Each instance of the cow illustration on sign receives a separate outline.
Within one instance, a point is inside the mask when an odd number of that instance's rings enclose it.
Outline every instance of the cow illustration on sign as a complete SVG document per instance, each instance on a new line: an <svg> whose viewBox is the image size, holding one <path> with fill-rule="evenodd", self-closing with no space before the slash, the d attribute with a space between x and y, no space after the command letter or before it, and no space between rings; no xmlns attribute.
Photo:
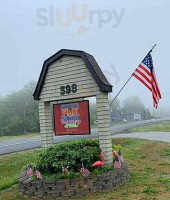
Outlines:
<svg viewBox="0 0 170 200"><path fill-rule="evenodd" d="M61 124L63 124L65 128L77 128L81 122L79 111L79 104L77 103L72 104L74 103L70 104L65 104L61 105L61 114L62 112L61 119Z"/></svg>

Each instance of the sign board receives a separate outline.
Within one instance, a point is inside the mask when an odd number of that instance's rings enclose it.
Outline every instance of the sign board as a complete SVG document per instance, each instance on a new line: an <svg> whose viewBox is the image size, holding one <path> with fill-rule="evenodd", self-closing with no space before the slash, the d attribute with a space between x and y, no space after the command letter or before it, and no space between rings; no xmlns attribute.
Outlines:
<svg viewBox="0 0 170 200"><path fill-rule="evenodd" d="M58 104L54 104L54 121L55 131L55 135L73 135L90 134L90 126L89 107L89 101L87 99L86 101L67 103Z"/></svg>
<svg viewBox="0 0 170 200"><path fill-rule="evenodd" d="M62 49L44 61L41 73L35 90L33 95L35 100L39 100L39 114L42 145L44 147L54 145L53 134L58 135L69 135L90 134L89 111L89 105L88 101L79 101L82 99L89 97L96 97L97 107L97 121L98 127L100 148L105 152L105 164L108 166L113 165L112 142L111 138L110 121L109 104L108 93L112 91L112 86L106 78L97 62L93 56L83 51L77 50ZM52 112L51 105L55 106ZM55 104L56 101L63 104Z"/></svg>

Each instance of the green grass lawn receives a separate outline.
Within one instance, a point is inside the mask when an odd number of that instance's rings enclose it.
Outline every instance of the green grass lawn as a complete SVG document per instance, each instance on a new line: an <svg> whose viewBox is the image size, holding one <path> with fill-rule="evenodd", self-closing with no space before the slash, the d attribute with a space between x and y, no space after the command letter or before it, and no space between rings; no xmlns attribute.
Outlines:
<svg viewBox="0 0 170 200"><path fill-rule="evenodd" d="M24 166L29 163L31 162L35 162L36 160L37 153L41 150L39 149L36 149L32 150L26 151L4 155L0 156L0 191L13 185L17 183L18 174L19 174L23 167Z"/></svg>
<svg viewBox="0 0 170 200"><path fill-rule="evenodd" d="M111 190L108 192L104 192L96 194L91 194L84 198L79 198L79 200L91 200L95 199L104 200L169 200L170 198L170 143L156 142L147 140L137 139L124 138L120 139L113 139L114 144L121 144L123 148L122 153L128 164L131 172L131 177L127 183L123 186L115 190ZM19 194L17 186L17 174L21 171L22 167L28 163L32 163L36 162L36 157L40 149L36 149L23 152L6 155L0 157L0 200L28 200L31 198L23 197Z"/></svg>
<svg viewBox="0 0 170 200"><path fill-rule="evenodd" d="M40 133L32 133L25 135L11 136L0 136L0 142L3 141L11 140L25 138L33 137L40 136Z"/></svg>
<svg viewBox="0 0 170 200"><path fill-rule="evenodd" d="M166 122L164 122L150 125L136 128L130 129L131 132L170 132L170 121Z"/></svg>

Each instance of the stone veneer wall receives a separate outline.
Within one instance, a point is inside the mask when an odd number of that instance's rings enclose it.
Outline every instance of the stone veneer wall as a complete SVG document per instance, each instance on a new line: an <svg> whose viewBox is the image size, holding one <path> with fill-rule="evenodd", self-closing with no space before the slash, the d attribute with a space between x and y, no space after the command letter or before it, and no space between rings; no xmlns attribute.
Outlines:
<svg viewBox="0 0 170 200"><path fill-rule="evenodd" d="M87 179L81 178L68 179L50 180L35 180L33 181L28 179L24 180L24 179L21 175L19 178L19 191L24 195L31 197L44 198L44 199L53 198L60 198L58 199L69 197L73 197L77 198L80 197L85 196L90 193L94 193L119 187L120 186L130 177L130 174L127 166L124 162L121 169L115 169L111 171L106 172L99 175L94 176L90 175Z"/></svg>

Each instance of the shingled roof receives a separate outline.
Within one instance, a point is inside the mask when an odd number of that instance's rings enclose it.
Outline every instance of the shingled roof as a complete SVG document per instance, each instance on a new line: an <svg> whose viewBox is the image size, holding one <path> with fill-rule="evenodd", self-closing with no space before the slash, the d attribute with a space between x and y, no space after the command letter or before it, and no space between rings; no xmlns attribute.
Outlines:
<svg viewBox="0 0 170 200"><path fill-rule="evenodd" d="M72 56L81 57L85 63L90 72L97 83L100 89L100 91L105 92L112 92L112 87L113 87L108 81L103 73L101 69L96 61L93 56L83 51L78 50L74 50L62 49L61 50L44 61L44 62L37 85L35 91L33 95L35 100L39 100L39 97L43 86L48 69L48 68L53 62L57 61L60 57L65 56Z"/></svg>

